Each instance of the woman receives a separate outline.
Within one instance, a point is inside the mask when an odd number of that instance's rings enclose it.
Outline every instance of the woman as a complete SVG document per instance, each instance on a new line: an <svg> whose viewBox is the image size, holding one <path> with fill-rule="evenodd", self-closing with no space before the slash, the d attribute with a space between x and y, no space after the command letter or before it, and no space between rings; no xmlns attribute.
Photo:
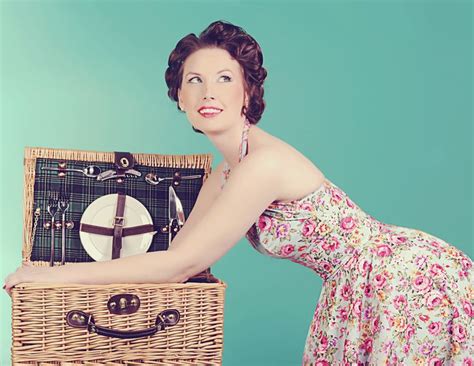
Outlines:
<svg viewBox="0 0 474 366"><path fill-rule="evenodd" d="M218 21L211 24L197 37L192 33L179 41L169 58L169 65L165 75L169 96L187 116L194 130L207 136L223 155L224 160L210 175L203 186L190 216L168 251L150 253L103 262L71 264L60 267L35 268L30 266L21 267L6 279L7 292L19 282L69 282L92 284L184 281L212 265L245 235L258 252L277 258L287 258L312 269L324 279L323 289L308 334L303 357L303 364L333 365L338 364L418 364L472 364L474 355L472 261L466 255L440 239L421 231L382 223L361 210L343 191L325 177L321 171L295 149L256 126L264 110L263 83L267 73L262 66L263 56L258 43L242 29L227 22ZM286 175L279 174L283 164Z"/></svg>

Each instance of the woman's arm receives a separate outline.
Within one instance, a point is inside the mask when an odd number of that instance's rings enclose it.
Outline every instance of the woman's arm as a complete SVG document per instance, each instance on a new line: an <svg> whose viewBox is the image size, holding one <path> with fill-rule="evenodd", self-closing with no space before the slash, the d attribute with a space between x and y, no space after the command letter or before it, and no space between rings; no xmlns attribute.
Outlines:
<svg viewBox="0 0 474 366"><path fill-rule="evenodd" d="M278 195L280 188L280 167L277 152L262 150L245 157L233 170L223 190L201 218L185 232L178 232L170 248L166 251L153 252L101 262L76 263L63 266L47 267L21 266L15 273L8 276L5 281L8 293L14 285L23 282L73 283L84 284L137 283L156 283L181 282L211 266L244 236L246 232L259 216Z"/></svg>
<svg viewBox="0 0 474 366"><path fill-rule="evenodd" d="M91 284L125 283L130 282L136 283L171 282L184 282L188 279L182 274L186 271L175 260L176 252L158 252L162 254L145 255L138 255L128 260L118 259L114 261L86 263L72 263L59 267L44 267L39 268L30 266L19 268L16 273L9 276L5 281L9 291L16 284L22 282L45 282ZM211 205L220 191L220 187L223 162L209 175L204 183L192 211L185 224L173 239L171 247L176 247L178 243L183 243L183 237L192 232L193 228Z"/></svg>
<svg viewBox="0 0 474 366"><path fill-rule="evenodd" d="M185 280L182 274L184 271L181 266L174 253L167 251L157 251L100 262L71 263L65 266L47 267L50 271L52 277L44 277L50 283L52 278L56 279L59 283L103 284L120 283L158 283L181 282Z"/></svg>
<svg viewBox="0 0 474 366"><path fill-rule="evenodd" d="M183 268L188 268L186 276L191 276L202 271L211 266L244 237L249 228L255 223L272 202L280 196L283 184L281 177L281 162L285 159L278 150L260 149L247 156L238 164L234 167L224 187L218 196L206 210L202 217L182 236L176 235L175 242L168 251L178 253Z"/></svg>
<svg viewBox="0 0 474 366"><path fill-rule="evenodd" d="M182 265L182 263L174 252L168 251L156 251L112 260L97 262L69 263L63 266L45 267L40 267L31 265L24 265L20 267L13 273L6 277L4 289L11 295L11 288L19 283L31 282L48 283L69 283L89 285L119 283L170 283L183 282L187 280L184 276L185 270Z"/></svg>

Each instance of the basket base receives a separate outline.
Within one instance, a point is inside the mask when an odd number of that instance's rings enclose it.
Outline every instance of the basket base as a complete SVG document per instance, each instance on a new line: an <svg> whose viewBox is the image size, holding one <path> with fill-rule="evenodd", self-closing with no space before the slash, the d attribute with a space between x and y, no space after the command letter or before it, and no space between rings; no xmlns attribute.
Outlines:
<svg viewBox="0 0 474 366"><path fill-rule="evenodd" d="M33 361L29 362L12 362L13 366L63 366L74 366L78 365L99 366L105 365L110 366L121 366L125 365L130 366L156 365L165 366L179 366L212 365L222 365L222 361L217 359L213 360L192 359L194 360L178 359L170 359L165 360L161 359L162 360L129 360L125 361L115 360L102 360L80 361L65 361L37 362Z"/></svg>

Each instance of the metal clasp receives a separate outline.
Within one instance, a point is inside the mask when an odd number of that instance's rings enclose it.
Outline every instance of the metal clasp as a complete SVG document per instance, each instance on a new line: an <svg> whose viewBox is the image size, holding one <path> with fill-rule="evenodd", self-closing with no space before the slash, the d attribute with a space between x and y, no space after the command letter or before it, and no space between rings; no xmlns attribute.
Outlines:
<svg viewBox="0 0 474 366"><path fill-rule="evenodd" d="M120 163L122 167L127 168L130 164L128 159L124 157L123 156L120 160Z"/></svg>
<svg viewBox="0 0 474 366"><path fill-rule="evenodd" d="M123 227L124 225L125 220L124 217L121 217L117 216L115 217L114 218L114 226L119 226Z"/></svg>

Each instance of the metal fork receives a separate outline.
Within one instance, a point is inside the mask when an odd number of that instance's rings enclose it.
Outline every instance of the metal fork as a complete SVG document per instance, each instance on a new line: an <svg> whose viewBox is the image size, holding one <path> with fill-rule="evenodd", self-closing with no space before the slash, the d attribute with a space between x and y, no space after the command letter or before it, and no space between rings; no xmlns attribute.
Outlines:
<svg viewBox="0 0 474 366"><path fill-rule="evenodd" d="M58 207L61 212L62 216L61 217L61 230L62 228L61 237L61 265L64 265L65 261L65 235L66 225L65 214L69 206L69 194L62 191L59 195Z"/></svg>
<svg viewBox="0 0 474 366"><path fill-rule="evenodd" d="M58 210L58 202L59 196L58 192L50 192L48 200L47 210L51 217L51 243L50 266L54 266L54 257L55 231L55 216Z"/></svg>

